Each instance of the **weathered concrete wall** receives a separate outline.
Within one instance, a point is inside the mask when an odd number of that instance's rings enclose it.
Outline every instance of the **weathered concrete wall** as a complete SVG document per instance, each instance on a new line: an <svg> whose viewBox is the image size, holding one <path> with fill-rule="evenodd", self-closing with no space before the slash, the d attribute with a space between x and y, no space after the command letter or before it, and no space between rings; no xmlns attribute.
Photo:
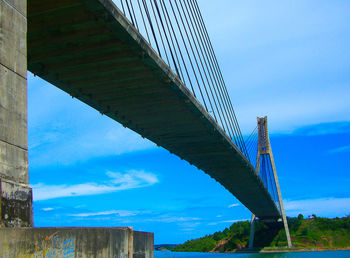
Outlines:
<svg viewBox="0 0 350 258"><path fill-rule="evenodd" d="M134 232L129 228L26 228L16 229L2 228L0 231L0 257L104 257L123 257L127 258L138 257L153 258L153 233Z"/></svg>
<svg viewBox="0 0 350 258"><path fill-rule="evenodd" d="M133 234L133 258L141 258L146 257L144 258L149 258L153 257L154 245L154 238L153 234L144 232L134 231Z"/></svg>
<svg viewBox="0 0 350 258"><path fill-rule="evenodd" d="M1 197L0 201L1 205L0 212L1 216L0 223L2 223L2 226L9 227L27 227L33 225L32 199L32 189L27 185L22 184L14 183L10 181L0 180L0 189Z"/></svg>
<svg viewBox="0 0 350 258"><path fill-rule="evenodd" d="M26 0L0 0L0 183L1 190L0 193L0 226L32 226L32 192L28 185L29 181L28 172L27 119L27 52L26 35L27 29L26 4Z"/></svg>
<svg viewBox="0 0 350 258"><path fill-rule="evenodd" d="M27 46L26 42L27 24L27 20L25 11L26 5L26 1L24 0L18 1L0 0L1 34L0 43L1 41L0 54L0 59L1 64L14 72L20 76L26 79L27 67ZM18 11L22 9L22 12Z"/></svg>

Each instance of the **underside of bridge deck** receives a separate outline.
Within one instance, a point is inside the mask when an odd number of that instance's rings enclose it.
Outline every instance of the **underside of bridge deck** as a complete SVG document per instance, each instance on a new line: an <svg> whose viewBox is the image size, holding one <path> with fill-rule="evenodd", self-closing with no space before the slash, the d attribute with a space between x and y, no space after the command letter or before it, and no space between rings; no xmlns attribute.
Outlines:
<svg viewBox="0 0 350 258"><path fill-rule="evenodd" d="M278 218L280 214L274 202L253 167L232 141L205 110L190 92L110 0L30 0L28 4L28 70L101 112L194 165L208 174L234 195L259 218Z"/></svg>

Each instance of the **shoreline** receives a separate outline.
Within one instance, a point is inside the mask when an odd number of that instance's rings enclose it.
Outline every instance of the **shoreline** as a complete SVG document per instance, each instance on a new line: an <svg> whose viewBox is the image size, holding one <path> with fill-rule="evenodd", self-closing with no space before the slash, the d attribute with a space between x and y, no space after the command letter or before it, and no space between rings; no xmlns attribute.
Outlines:
<svg viewBox="0 0 350 258"><path fill-rule="evenodd" d="M226 253L274 253L299 252L313 252L332 251L350 251L350 247L345 247L347 248L310 248L292 249L294 248L288 249L289 248L283 249L271 249L263 250L265 249L259 250L239 250L227 252L223 252ZM219 252L207 252L210 253L221 253Z"/></svg>
<svg viewBox="0 0 350 258"><path fill-rule="evenodd" d="M350 251L350 247L345 247L347 248L307 248L293 249L295 248L287 249L289 248L282 249L284 248L278 249L271 249L263 250L265 249L257 250L240 250L225 252L214 252L216 251L202 252L203 253L215 253L220 254L220 253L224 254L237 253L284 253L303 252L314 252L333 251ZM186 252L190 253L194 251L171 251L173 252L179 253ZM171 250L153 250L161 252L165 251L169 251ZM198 252L193 252L196 253Z"/></svg>

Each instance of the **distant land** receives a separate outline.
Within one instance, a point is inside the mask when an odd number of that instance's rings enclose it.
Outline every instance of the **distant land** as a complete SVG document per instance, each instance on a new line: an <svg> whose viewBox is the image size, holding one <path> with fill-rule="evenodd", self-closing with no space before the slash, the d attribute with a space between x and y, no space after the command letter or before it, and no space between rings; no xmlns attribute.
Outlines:
<svg viewBox="0 0 350 258"><path fill-rule="evenodd" d="M292 250L331 250L350 249L350 215L342 218L335 218L331 219L318 217L314 215L306 219L301 214L296 218L288 218L288 222L292 240L293 246ZM228 252L247 251L250 229L250 221L243 221L234 223L226 229L204 237L187 241L183 244L177 245L159 245L155 246L155 250L166 250L182 252ZM283 250L287 246L285 232L282 226L268 226L257 221L256 226L256 231L254 245L256 247L255 251L266 251Z"/></svg>
<svg viewBox="0 0 350 258"><path fill-rule="evenodd" d="M157 251L167 251L175 249L175 247L178 245L174 244L160 244L158 245L154 245L154 250Z"/></svg>

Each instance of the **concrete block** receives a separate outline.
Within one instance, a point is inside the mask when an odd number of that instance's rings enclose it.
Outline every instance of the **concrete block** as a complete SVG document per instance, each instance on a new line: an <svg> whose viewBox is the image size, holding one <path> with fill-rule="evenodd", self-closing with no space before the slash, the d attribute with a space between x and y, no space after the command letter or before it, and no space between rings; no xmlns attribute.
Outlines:
<svg viewBox="0 0 350 258"><path fill-rule="evenodd" d="M153 255L154 249L154 237L153 233L134 231L133 238L133 258L152 258L154 254ZM150 234L151 235L153 236L151 238Z"/></svg>
<svg viewBox="0 0 350 258"><path fill-rule="evenodd" d="M32 189L27 185L18 184L10 181L0 180L0 213L1 217L0 222L2 226L9 227L29 227L33 226L32 199Z"/></svg>
<svg viewBox="0 0 350 258"><path fill-rule="evenodd" d="M23 78L0 64L0 140L1 140L20 147L27 150L27 81Z"/></svg>
<svg viewBox="0 0 350 258"><path fill-rule="evenodd" d="M0 178L3 178L7 180L14 181L20 183L27 184L29 183L28 168L28 154L27 150L22 149L18 147L4 142L0 140Z"/></svg>
<svg viewBox="0 0 350 258"><path fill-rule="evenodd" d="M153 234L149 233L139 234L133 234L132 230L128 228L20 228L16 229L2 228L0 231L0 256L3 257L98 257L111 257L132 258L133 250L129 248L130 235L135 239L142 235L144 238L148 238L147 243L153 242ZM144 246L140 248L147 251L141 256L153 258L153 246L149 247Z"/></svg>
<svg viewBox="0 0 350 258"><path fill-rule="evenodd" d="M26 17L21 14L4 0L0 0L0 64L1 64L7 67L11 70L19 74L26 79L27 69L27 50L26 43L27 21Z"/></svg>
<svg viewBox="0 0 350 258"><path fill-rule="evenodd" d="M19 13L26 17L27 11L27 1L25 0L3 0L5 1L10 5L16 9Z"/></svg>

